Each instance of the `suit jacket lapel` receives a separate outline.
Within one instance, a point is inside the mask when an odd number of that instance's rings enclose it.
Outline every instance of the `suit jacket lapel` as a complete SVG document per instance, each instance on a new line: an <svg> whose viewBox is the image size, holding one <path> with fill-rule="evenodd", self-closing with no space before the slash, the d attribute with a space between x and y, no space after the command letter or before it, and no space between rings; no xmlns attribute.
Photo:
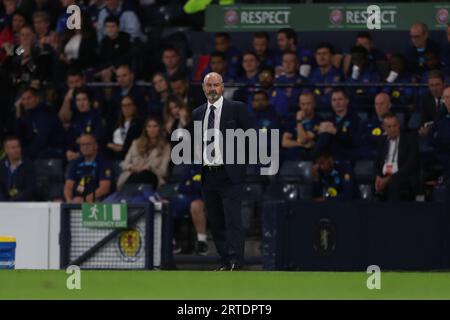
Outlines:
<svg viewBox="0 0 450 320"><path fill-rule="evenodd" d="M229 119L229 115L230 109L228 105L228 101L224 98L222 108L220 120L219 128L222 133L225 134L225 125L228 119Z"/></svg>

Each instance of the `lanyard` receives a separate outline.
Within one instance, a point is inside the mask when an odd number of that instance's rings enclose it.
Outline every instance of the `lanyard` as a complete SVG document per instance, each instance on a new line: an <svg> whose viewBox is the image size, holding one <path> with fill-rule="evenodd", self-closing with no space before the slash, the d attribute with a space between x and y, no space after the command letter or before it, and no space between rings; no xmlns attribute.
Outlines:
<svg viewBox="0 0 450 320"><path fill-rule="evenodd" d="M10 168L8 168L8 189L11 189L16 188L16 180L18 169L19 167L17 166L12 172Z"/></svg>
<svg viewBox="0 0 450 320"><path fill-rule="evenodd" d="M394 149L392 154L391 163L394 163L394 159L396 158L398 152L398 148L399 140L398 137L395 142ZM390 145L389 144L389 148L388 150L390 149ZM388 154L387 156L389 156L389 151Z"/></svg>

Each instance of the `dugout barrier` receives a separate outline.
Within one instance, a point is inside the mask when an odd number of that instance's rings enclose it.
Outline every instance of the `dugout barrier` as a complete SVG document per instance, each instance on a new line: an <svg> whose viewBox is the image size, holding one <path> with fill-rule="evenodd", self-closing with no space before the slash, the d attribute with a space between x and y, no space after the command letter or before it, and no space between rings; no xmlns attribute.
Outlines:
<svg viewBox="0 0 450 320"><path fill-rule="evenodd" d="M369 265L377 265L383 270L431 270L450 269L450 210L444 203L380 203L351 201L353 202L331 202L317 203L297 201L265 201L262 208L263 234L262 244L263 254L263 270L339 271L365 271Z"/></svg>
<svg viewBox="0 0 450 320"><path fill-rule="evenodd" d="M66 268L70 265L76 265L83 269L148 269L169 268L172 264L172 226L171 217L167 205L158 206L148 202L141 204L128 204L128 226L124 228L90 228L82 226L82 210L79 204L61 204L60 263L61 268Z"/></svg>

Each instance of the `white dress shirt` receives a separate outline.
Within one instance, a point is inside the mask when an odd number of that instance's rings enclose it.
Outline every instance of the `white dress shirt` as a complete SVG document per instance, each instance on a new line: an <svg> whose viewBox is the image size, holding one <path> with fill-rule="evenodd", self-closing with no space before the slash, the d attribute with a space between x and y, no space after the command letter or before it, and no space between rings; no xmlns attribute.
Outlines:
<svg viewBox="0 0 450 320"><path fill-rule="evenodd" d="M389 145L388 152L383 168L383 175L386 175L387 172L391 175L396 173L398 170L398 156L399 137L397 137L397 138L393 140L389 139Z"/></svg>
<svg viewBox="0 0 450 320"><path fill-rule="evenodd" d="M206 165L213 165L211 166L223 165L224 163L222 155L220 151L219 142L219 138L217 135L220 130L220 121L224 98L222 95L216 102L212 104L208 101L207 104L207 108L204 119L203 124L203 164ZM208 143L211 143L211 139L208 141L207 131L208 127L208 120L210 112L210 105L214 105L215 109L215 113L214 128L216 132L214 134L214 149L215 155L214 159L210 160L207 153L207 147Z"/></svg>

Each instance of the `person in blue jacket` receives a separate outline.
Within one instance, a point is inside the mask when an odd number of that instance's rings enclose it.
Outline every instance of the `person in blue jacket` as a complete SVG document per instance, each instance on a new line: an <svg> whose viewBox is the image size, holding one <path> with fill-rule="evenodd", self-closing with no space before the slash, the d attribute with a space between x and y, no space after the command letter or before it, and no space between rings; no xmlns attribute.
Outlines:
<svg viewBox="0 0 450 320"><path fill-rule="evenodd" d="M23 147L24 155L30 159L62 158L64 151L64 129L56 113L49 106L42 102L38 90L32 87L28 87L22 92L21 97L15 102L16 114L15 129Z"/></svg>
<svg viewBox="0 0 450 320"><path fill-rule="evenodd" d="M343 162L335 161L330 154L324 154L315 160L312 168L313 188L313 200L318 201L341 200L352 200L354 193L354 189L353 176L350 164L347 162Z"/></svg>

